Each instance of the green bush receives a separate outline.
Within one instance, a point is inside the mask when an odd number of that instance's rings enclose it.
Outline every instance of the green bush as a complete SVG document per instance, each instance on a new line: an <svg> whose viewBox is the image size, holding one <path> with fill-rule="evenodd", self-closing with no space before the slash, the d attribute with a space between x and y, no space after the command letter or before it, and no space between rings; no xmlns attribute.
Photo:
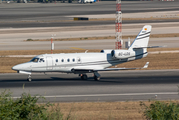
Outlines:
<svg viewBox="0 0 179 120"><path fill-rule="evenodd" d="M24 93L22 94L20 98L16 99L12 99L11 94L12 96L12 93L5 91L0 94L0 120L30 120L34 119L43 120L49 120L50 118L54 118L54 114L58 114L58 117L55 116L55 119L62 119L63 115L58 108L58 110L55 110L47 111L47 107L51 106L53 105L48 103L44 104L36 104L39 99L46 99L43 97L31 96L30 94Z"/></svg>
<svg viewBox="0 0 179 120"><path fill-rule="evenodd" d="M172 102L170 101L169 103L158 101L157 101L153 102L153 103L148 106L150 107L146 106L143 102L140 102L140 107L141 105L143 109L144 107L143 112L143 113L147 120L179 120L179 104L177 103Z"/></svg>
<svg viewBox="0 0 179 120"><path fill-rule="evenodd" d="M28 39L25 41L33 41L33 39Z"/></svg>

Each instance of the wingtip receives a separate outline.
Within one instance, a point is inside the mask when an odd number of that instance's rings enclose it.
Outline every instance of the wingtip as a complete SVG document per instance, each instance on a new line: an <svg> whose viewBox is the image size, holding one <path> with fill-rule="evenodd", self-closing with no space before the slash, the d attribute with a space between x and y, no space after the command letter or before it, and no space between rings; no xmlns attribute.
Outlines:
<svg viewBox="0 0 179 120"><path fill-rule="evenodd" d="M146 62L146 63L143 68L148 68L149 62Z"/></svg>

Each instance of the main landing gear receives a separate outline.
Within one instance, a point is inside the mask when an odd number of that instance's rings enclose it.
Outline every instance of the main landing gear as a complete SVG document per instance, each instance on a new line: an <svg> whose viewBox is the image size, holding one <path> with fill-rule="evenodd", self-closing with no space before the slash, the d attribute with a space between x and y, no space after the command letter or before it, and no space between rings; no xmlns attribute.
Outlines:
<svg viewBox="0 0 179 120"><path fill-rule="evenodd" d="M100 74L98 72L94 72L94 79L95 81L99 81L100 79Z"/></svg>
<svg viewBox="0 0 179 120"><path fill-rule="evenodd" d="M99 81L100 79L100 74L98 72L94 72L94 79L95 81ZM87 80L88 78L86 74L79 74L79 77L80 75L82 80Z"/></svg>
<svg viewBox="0 0 179 120"><path fill-rule="evenodd" d="M31 82L31 75L30 73L27 79L27 81Z"/></svg>
<svg viewBox="0 0 179 120"><path fill-rule="evenodd" d="M88 78L86 74L82 74L80 75L82 80L87 80Z"/></svg>
<svg viewBox="0 0 179 120"><path fill-rule="evenodd" d="M100 79L100 77L94 76L94 80L97 81L101 80Z"/></svg>

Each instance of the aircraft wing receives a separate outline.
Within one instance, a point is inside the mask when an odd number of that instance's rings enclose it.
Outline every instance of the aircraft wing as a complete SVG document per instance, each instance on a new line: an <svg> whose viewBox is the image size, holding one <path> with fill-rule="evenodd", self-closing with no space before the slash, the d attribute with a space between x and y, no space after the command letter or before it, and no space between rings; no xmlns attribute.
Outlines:
<svg viewBox="0 0 179 120"><path fill-rule="evenodd" d="M113 68L99 69L94 69L96 70L90 69L72 69L71 71L75 73L90 73L100 71L112 71L125 70L129 70L142 69L147 68L149 64L149 62L147 62L143 67L139 68Z"/></svg>
<svg viewBox="0 0 179 120"><path fill-rule="evenodd" d="M129 70L142 69L147 68L149 64L149 62L147 62L143 67L139 68L108 68L104 69L94 70L95 71L112 71L125 70Z"/></svg>

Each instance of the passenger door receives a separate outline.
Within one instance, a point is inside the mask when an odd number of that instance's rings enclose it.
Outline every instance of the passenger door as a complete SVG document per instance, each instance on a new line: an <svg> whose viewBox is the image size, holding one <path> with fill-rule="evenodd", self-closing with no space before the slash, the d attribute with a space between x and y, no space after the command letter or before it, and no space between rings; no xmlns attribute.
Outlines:
<svg viewBox="0 0 179 120"><path fill-rule="evenodd" d="M46 65L47 65L46 69L49 70L53 70L53 58L49 56L47 57L46 58Z"/></svg>

